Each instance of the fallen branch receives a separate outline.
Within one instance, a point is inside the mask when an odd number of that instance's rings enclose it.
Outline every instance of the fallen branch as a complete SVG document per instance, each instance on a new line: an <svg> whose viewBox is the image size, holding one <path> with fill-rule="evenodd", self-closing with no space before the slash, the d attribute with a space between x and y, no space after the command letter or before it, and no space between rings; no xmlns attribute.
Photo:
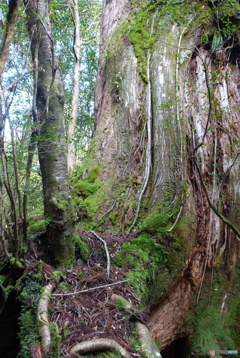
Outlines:
<svg viewBox="0 0 240 358"><path fill-rule="evenodd" d="M99 239L104 245L105 250L107 259L107 275L109 278L110 272L110 257L106 242L105 241L104 239L103 239L97 234L93 231L90 231L91 233L95 235L95 237Z"/></svg>
<svg viewBox="0 0 240 358"><path fill-rule="evenodd" d="M123 283L127 282L128 281L130 280L128 279L126 280L124 280L116 282L109 284L104 285L91 288L82 290L80 291L78 291L70 293L64 293L56 294L52 294L52 296L69 296L78 294L83 293L89 292L94 290L103 288L108 287L109 287Z"/></svg>
<svg viewBox="0 0 240 358"><path fill-rule="evenodd" d="M43 291L40 296L37 311L37 318L40 326L39 331L41 337L41 341L43 352L46 353L49 351L50 346L51 342L50 325L48 315L48 309L49 303L52 293L52 292L56 287L60 280L60 275L56 275L56 277L53 283L49 283L48 285L43 288Z"/></svg>
<svg viewBox="0 0 240 358"><path fill-rule="evenodd" d="M111 350L116 351L120 353L122 357L126 358L130 358L130 355L125 348L124 348L118 343L115 340L106 338L98 338L100 339L95 339L78 343L71 348L69 352L71 355L77 353L77 352L82 353L87 353L96 351L107 350Z"/></svg>

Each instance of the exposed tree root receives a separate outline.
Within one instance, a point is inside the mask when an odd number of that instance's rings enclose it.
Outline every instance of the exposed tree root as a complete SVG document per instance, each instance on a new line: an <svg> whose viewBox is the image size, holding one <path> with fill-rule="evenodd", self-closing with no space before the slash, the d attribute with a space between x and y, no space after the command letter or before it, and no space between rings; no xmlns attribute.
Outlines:
<svg viewBox="0 0 240 358"><path fill-rule="evenodd" d="M48 352L50 347L51 342L50 325L48 317L48 307L52 292L56 287L60 280L60 275L57 275L57 276L54 281L43 288L43 291L40 296L38 305L37 314L37 318L40 326L39 331L41 337L41 341L42 347L44 353Z"/></svg>
<svg viewBox="0 0 240 358"><path fill-rule="evenodd" d="M136 321L136 325L135 323L137 333L139 338L139 342L141 346L141 350L143 354L144 354L149 358L158 358L162 357L157 346L154 341L151 337L149 329L142 323L138 321ZM119 295L117 295L113 294L111 298L112 302L115 304L128 312L134 310L134 308L132 304L127 300Z"/></svg>
<svg viewBox="0 0 240 358"><path fill-rule="evenodd" d="M173 342L181 333L179 328L183 318L187 311L188 311L194 289L199 286L203 274L205 259L205 252L204 248L199 247L192 251L191 259L185 269L169 291L167 296L162 300L159 303L152 311L148 320L147 325L151 333L151 335L154 339L158 339L162 341L161 350Z"/></svg>
<svg viewBox="0 0 240 358"><path fill-rule="evenodd" d="M154 341L151 337L149 329L145 325L138 321L136 323L136 329L138 334L139 340L139 342L141 346L141 351L149 358L159 358L162 356L161 355L157 346Z"/></svg>
<svg viewBox="0 0 240 358"><path fill-rule="evenodd" d="M81 353L87 353L96 351L109 350L113 350L119 352L123 358L130 358L130 354L118 343L114 340L112 339L102 338L98 338L100 339L95 339L87 341L82 342L75 345L69 351L70 355L72 355L78 352Z"/></svg>

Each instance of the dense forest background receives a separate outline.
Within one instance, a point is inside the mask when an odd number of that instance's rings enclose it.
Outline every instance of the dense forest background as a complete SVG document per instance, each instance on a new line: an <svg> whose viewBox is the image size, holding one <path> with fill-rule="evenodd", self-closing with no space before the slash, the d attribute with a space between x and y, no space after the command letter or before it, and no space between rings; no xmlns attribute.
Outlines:
<svg viewBox="0 0 240 358"><path fill-rule="evenodd" d="M0 351L1 357L104 357L214 357L237 356L240 349L239 247L240 161L239 151L240 85L240 5L238 0L194 1L157 1L132 0L82 1L12 0L0 4L1 27L0 68L1 95L0 110L1 269L0 304Z"/></svg>

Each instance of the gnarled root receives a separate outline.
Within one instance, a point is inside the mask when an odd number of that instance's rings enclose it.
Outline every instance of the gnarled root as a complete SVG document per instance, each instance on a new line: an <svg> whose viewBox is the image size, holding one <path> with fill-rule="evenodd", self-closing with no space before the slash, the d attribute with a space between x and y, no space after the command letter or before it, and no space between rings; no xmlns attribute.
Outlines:
<svg viewBox="0 0 240 358"><path fill-rule="evenodd" d="M130 358L130 354L118 343L115 340L111 339L103 338L98 338L100 339L95 339L87 341L82 342L75 345L69 351L70 355L73 355L78 352L81 354L82 353L87 353L96 351L109 350L113 350L119 352L123 358Z"/></svg>
<svg viewBox="0 0 240 358"><path fill-rule="evenodd" d="M49 351L51 342L50 325L48 317L48 307L52 292L56 287L58 283L60 280L60 275L58 275L58 277L51 283L50 283L43 288L43 291L40 296L38 305L37 314L37 318L40 326L39 331L41 338L42 349L44 353L45 353Z"/></svg>
<svg viewBox="0 0 240 358"><path fill-rule="evenodd" d="M137 320L135 324L138 335L142 353L146 355L149 358L161 358L161 355L157 346L151 336L150 333L149 329L145 325L138 321ZM112 302L116 305L121 307L123 309L128 312L134 310L133 307L132 303L128 301L124 298L118 295L113 294L111 297Z"/></svg>
<svg viewBox="0 0 240 358"><path fill-rule="evenodd" d="M139 340L139 342L141 346L141 351L149 358L159 358L162 356L161 355L157 346L154 341L151 337L149 329L145 325L138 321L136 323L136 329L138 334Z"/></svg>

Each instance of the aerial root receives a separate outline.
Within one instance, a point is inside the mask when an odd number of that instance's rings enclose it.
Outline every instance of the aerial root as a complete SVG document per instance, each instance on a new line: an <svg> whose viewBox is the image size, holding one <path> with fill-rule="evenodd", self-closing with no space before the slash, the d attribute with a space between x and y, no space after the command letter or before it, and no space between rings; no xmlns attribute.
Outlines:
<svg viewBox="0 0 240 358"><path fill-rule="evenodd" d="M114 340L113 339L101 338L97 338L99 339L95 339L78 343L71 348L69 352L69 354L73 356L74 354L76 357L75 353L79 352L80 354L83 353L88 353L96 351L111 350L113 350L119 352L123 358L130 358L130 355L125 348L124 348L118 343Z"/></svg>

